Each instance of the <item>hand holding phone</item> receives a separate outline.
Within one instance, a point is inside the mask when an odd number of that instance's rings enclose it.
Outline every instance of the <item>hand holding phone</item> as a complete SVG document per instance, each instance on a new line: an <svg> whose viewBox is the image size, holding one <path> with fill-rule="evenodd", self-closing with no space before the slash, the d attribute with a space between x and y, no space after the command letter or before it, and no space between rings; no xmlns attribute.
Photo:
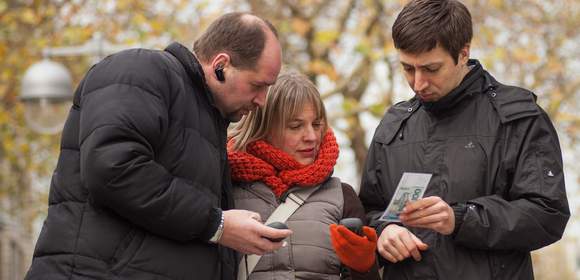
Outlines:
<svg viewBox="0 0 580 280"><path fill-rule="evenodd" d="M283 223L279 222L273 222L267 225L268 226L272 228L279 229L288 229L287 225ZM283 238L277 238L277 239L265 237L267 239L273 242L279 242L285 239Z"/></svg>
<svg viewBox="0 0 580 280"><path fill-rule="evenodd" d="M363 236L362 231L363 224L360 218L346 218L339 221L339 225L343 225L351 231L355 233L360 236Z"/></svg>

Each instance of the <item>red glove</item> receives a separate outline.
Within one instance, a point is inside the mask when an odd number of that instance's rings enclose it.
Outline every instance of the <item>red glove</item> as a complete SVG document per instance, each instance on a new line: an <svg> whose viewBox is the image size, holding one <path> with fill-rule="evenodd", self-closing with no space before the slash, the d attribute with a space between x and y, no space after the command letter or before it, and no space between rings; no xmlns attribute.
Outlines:
<svg viewBox="0 0 580 280"><path fill-rule="evenodd" d="M364 225L362 229L364 236L359 236L342 225L330 224L330 232L331 242L334 249L341 262L348 267L362 273L369 271L375 263L375 253L377 245L377 236L375 230Z"/></svg>

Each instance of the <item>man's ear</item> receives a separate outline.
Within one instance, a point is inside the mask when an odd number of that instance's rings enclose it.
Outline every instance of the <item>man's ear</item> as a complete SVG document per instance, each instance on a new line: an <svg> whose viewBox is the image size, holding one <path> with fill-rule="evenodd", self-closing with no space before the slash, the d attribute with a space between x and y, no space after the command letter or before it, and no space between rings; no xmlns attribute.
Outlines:
<svg viewBox="0 0 580 280"><path fill-rule="evenodd" d="M214 58L211 65L213 70L214 70L215 77L218 81L223 82L225 81L225 77L224 70L230 63L230 56L226 53L218 53Z"/></svg>
<svg viewBox="0 0 580 280"><path fill-rule="evenodd" d="M230 58L229 54L223 52L221 53L216 54L212 60L211 65L213 69L215 69L220 65L224 67L224 68L230 64Z"/></svg>
<svg viewBox="0 0 580 280"><path fill-rule="evenodd" d="M470 55L470 43L468 43L460 50L459 55L459 62L463 64L466 64L469 59Z"/></svg>

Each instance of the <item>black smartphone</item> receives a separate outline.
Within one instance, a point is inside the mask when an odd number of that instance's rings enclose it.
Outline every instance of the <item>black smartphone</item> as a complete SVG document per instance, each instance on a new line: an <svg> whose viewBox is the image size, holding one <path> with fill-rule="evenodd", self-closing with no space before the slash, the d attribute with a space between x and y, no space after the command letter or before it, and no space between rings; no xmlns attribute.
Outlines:
<svg viewBox="0 0 580 280"><path fill-rule="evenodd" d="M288 229L287 225L283 223L279 222L273 222L267 225L268 226L277 229ZM273 242L279 242L283 240L285 239L283 238L279 238L275 239L273 238L263 237Z"/></svg>
<svg viewBox="0 0 580 280"><path fill-rule="evenodd" d="M363 224L360 218L346 218L339 221L339 225L343 225L351 231L355 233L360 236L363 236L362 231Z"/></svg>

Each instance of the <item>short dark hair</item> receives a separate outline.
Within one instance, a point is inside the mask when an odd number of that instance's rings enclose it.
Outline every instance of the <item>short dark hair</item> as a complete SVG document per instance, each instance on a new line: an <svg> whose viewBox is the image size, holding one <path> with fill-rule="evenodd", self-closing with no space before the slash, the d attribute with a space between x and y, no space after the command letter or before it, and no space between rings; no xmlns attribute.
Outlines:
<svg viewBox="0 0 580 280"><path fill-rule="evenodd" d="M411 0L403 9L397 17L392 28L392 35L395 47L396 48L405 52L416 54L432 50L439 44L449 53L457 65L459 53L466 44L470 43L473 35L472 22L471 14L465 6L461 2L454 0Z"/></svg>
<svg viewBox="0 0 580 280"><path fill-rule="evenodd" d="M229 54L231 59L231 64L235 67L243 69L251 69L255 67L261 55L265 45L266 37L266 32L269 29L277 39L277 32L275 27L268 21L248 13L235 12L223 15L213 22L201 36L194 42L193 49L199 59L204 62L209 62L210 59L220 52L225 52Z"/></svg>

